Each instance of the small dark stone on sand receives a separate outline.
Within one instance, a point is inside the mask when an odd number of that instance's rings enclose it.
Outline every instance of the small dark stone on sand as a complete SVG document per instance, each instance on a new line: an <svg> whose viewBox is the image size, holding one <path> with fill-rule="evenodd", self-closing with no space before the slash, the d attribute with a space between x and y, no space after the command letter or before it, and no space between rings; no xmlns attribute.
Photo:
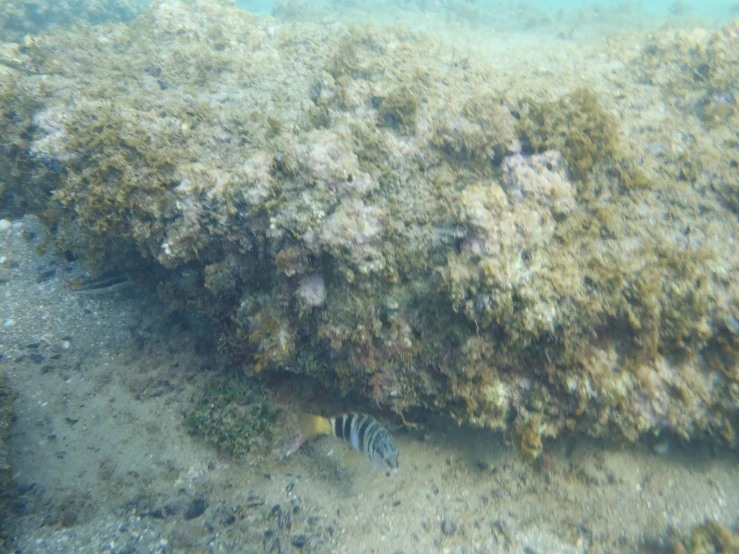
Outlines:
<svg viewBox="0 0 739 554"><path fill-rule="evenodd" d="M281 549L279 537L275 536L275 532L269 529L264 532L263 544L265 553L269 554L273 552L281 552Z"/></svg>
<svg viewBox="0 0 739 554"><path fill-rule="evenodd" d="M305 546L307 544L307 540L308 540L307 536L302 534L295 534L291 539L291 544L297 548L301 548Z"/></svg>
<svg viewBox="0 0 739 554"><path fill-rule="evenodd" d="M53 269L45 271L38 276L36 280L36 283L42 283L49 280L54 277L56 273L56 269Z"/></svg>
<svg viewBox="0 0 739 554"><path fill-rule="evenodd" d="M457 530L457 526L455 522L445 519L441 523L441 530L444 535L451 536L455 534Z"/></svg>
<svg viewBox="0 0 739 554"><path fill-rule="evenodd" d="M190 520L200 516L204 513L207 507L207 503L204 499L200 498L196 499L191 503L184 516L186 520Z"/></svg>
<svg viewBox="0 0 739 554"><path fill-rule="evenodd" d="M285 512L287 513L282 513L278 519L278 525L280 529L285 529L290 530L292 526L292 522L290 512Z"/></svg>
<svg viewBox="0 0 739 554"><path fill-rule="evenodd" d="M36 363L41 363L45 360L44 356L38 353L32 353L30 356L31 360Z"/></svg>

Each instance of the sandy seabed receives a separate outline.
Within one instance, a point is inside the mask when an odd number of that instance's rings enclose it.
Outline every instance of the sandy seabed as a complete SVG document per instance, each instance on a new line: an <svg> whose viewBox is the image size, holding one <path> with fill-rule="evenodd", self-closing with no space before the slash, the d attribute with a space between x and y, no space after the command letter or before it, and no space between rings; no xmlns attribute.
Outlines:
<svg viewBox="0 0 739 554"><path fill-rule="evenodd" d="M96 298L75 294L64 279L81 271L74 264L42 250L50 244L41 223L31 217L15 221L0 237L3 321L0 366L19 395L15 405L17 419L10 441L13 475L21 493L13 504L14 518L9 524L14 552L308 552L365 553L406 552L662 552L672 540L708 519L731 527L739 512L739 472L735 453L666 438L649 445L625 445L585 439L564 439L546 444L544 456L534 465L524 461L503 435L437 423L396 436L402 459L400 473L388 476L367 463L346 464L346 446L330 439L307 445L287 461L275 456L226 458L187 430L183 420L215 372L213 356L199 344L198 329L163 313L157 299L129 291Z"/></svg>

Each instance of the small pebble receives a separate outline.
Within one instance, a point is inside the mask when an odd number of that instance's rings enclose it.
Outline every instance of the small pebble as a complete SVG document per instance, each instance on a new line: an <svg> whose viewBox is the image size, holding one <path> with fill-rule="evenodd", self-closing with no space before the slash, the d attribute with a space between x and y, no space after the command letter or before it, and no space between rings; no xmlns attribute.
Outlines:
<svg viewBox="0 0 739 554"><path fill-rule="evenodd" d="M306 544L308 539L307 539L306 535L300 534L295 534L291 539L291 543L294 547L299 548L303 548Z"/></svg>
<svg viewBox="0 0 739 554"><path fill-rule="evenodd" d="M10 327L14 325L15 324L15 320L11 318L4 320L3 325L5 327Z"/></svg>
<svg viewBox="0 0 739 554"><path fill-rule="evenodd" d="M200 498L193 501L190 505L184 516L186 520L190 520L200 516L204 513L207 507L207 503L204 499Z"/></svg>
<svg viewBox="0 0 739 554"><path fill-rule="evenodd" d="M3 232L8 230L12 228L12 224L9 220L5 219L0 219L0 232Z"/></svg>
<svg viewBox="0 0 739 554"><path fill-rule="evenodd" d="M455 534L457 529L457 526L455 522L445 519L441 523L441 530L444 535L451 536Z"/></svg>

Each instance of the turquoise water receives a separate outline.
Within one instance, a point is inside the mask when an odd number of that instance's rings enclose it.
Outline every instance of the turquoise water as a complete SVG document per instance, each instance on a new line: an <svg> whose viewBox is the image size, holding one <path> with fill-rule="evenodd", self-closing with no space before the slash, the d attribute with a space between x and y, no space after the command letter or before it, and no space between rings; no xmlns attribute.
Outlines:
<svg viewBox="0 0 739 554"><path fill-rule="evenodd" d="M527 8L542 10L555 14L563 10L567 12L574 12L585 9L611 8L618 7L628 11L637 11L662 17L679 16L719 18L735 17L739 16L739 3L729 0L696 1L670 0L655 0L643 3L633 2L608 1L596 2L574 2L549 0L542 0L533 2L443 2L398 2L399 5L437 6L435 7L458 5L467 3L483 10L492 9L499 6L509 9L517 4ZM273 6L273 2L269 0L238 0L236 5L258 14L269 14ZM393 3L376 1L360 3L349 2L353 7L363 9L370 13L379 6L384 6Z"/></svg>

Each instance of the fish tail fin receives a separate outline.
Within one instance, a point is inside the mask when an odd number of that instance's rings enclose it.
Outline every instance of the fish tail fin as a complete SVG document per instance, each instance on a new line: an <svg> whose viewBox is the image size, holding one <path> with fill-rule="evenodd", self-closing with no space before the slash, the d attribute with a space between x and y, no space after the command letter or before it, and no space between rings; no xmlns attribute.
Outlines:
<svg viewBox="0 0 739 554"><path fill-rule="evenodd" d="M320 435L329 435L333 433L332 423L330 419L322 416L309 414L304 412L299 412L297 415L298 423L301 433L304 439L307 440Z"/></svg>

